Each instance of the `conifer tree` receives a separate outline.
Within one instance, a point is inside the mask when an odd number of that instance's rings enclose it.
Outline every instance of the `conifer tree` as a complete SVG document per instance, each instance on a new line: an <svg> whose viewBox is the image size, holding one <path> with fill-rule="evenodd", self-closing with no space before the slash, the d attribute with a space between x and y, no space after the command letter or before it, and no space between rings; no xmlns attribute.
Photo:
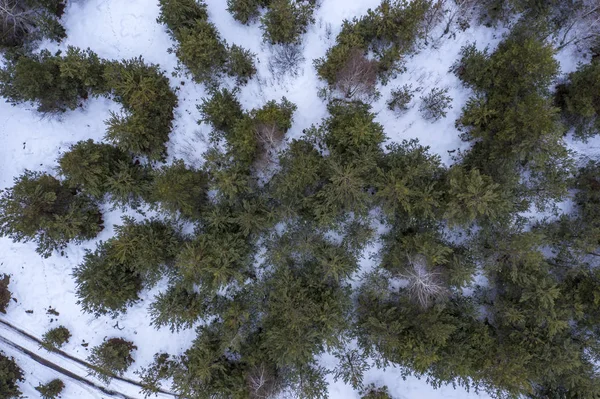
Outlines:
<svg viewBox="0 0 600 399"><path fill-rule="evenodd" d="M24 375L22 370L13 359L8 357L2 352L0 352L0 397L10 399L17 399L21 397L22 393L16 383L24 381Z"/></svg>
<svg viewBox="0 0 600 399"><path fill-rule="evenodd" d="M89 198L64 184L48 174L25 170L24 174L15 179L14 186L2 192L0 203L1 214L0 219L0 233L11 238L15 241L36 241L38 245L36 251L45 257L49 256L55 251L64 249L70 241L81 242L95 237L102 228L102 216L95 203Z"/></svg>
<svg viewBox="0 0 600 399"><path fill-rule="evenodd" d="M107 383L111 380L113 376L122 376L125 371L129 368L134 361L131 353L138 348L133 343L122 338L112 338L93 348L88 360L94 367L89 372Z"/></svg>
<svg viewBox="0 0 600 399"><path fill-rule="evenodd" d="M61 325L61 326L48 330L42 337L43 346L48 350L59 349L65 344L69 342L71 335L70 331L65 327Z"/></svg>
<svg viewBox="0 0 600 399"><path fill-rule="evenodd" d="M190 288L176 284L171 286L163 293L161 293L155 297L155 301L150 306L150 314L152 318L152 323L157 329L167 325L173 331L177 331L190 328L206 313L207 308L211 304L206 304L201 295Z"/></svg>
<svg viewBox="0 0 600 399"><path fill-rule="evenodd" d="M314 23L314 19L312 15L313 9L312 5L290 0L273 0L269 2L268 9L265 15L261 18L264 40L272 44L294 44L300 41L300 36L305 33L309 24Z"/></svg>
<svg viewBox="0 0 600 399"><path fill-rule="evenodd" d="M259 15L259 11L260 7L265 7L269 4L270 0L227 0L228 11L232 14L233 18L242 23L243 24L248 24L253 21L257 19Z"/></svg>
<svg viewBox="0 0 600 399"><path fill-rule="evenodd" d="M2 274L0 280L0 313L6 314L6 311L12 297L12 293L9 291L8 287L10 283L10 276L6 274Z"/></svg>
<svg viewBox="0 0 600 399"><path fill-rule="evenodd" d="M225 88L220 90L216 90L211 93L211 97L202 99L202 104L197 106L202 116L201 121L211 124L214 129L224 132L228 135L232 130L235 122L243 117L243 111L240 103L236 97L236 91L231 91Z"/></svg>
<svg viewBox="0 0 600 399"><path fill-rule="evenodd" d="M233 44L228 49L228 54L225 68L229 76L235 77L238 85L245 85L257 72L254 59L256 58L256 54L240 46Z"/></svg>
<svg viewBox="0 0 600 399"><path fill-rule="evenodd" d="M65 385L63 381L59 379L54 379L49 382L45 384L40 384L35 388L40 394L43 399L57 399L64 389Z"/></svg>
<svg viewBox="0 0 600 399"><path fill-rule="evenodd" d="M167 213L173 215L180 213L183 217L191 219L199 219L203 208L208 203L207 194L208 178L205 172L188 168L182 160L177 160L171 165L162 167L161 169L155 171L150 196L151 201L159 204L161 209Z"/></svg>

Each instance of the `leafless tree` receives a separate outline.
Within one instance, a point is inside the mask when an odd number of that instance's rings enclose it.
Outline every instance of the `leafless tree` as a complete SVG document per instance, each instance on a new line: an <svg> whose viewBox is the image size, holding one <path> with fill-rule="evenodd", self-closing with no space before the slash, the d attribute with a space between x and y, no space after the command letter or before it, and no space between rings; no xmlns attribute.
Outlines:
<svg viewBox="0 0 600 399"><path fill-rule="evenodd" d="M300 65L305 59L302 52L303 48L298 45L274 45L272 47L273 53L269 60L269 69L276 79L280 79L287 75L294 77L297 77L300 71Z"/></svg>
<svg viewBox="0 0 600 399"><path fill-rule="evenodd" d="M19 42L29 31L35 27L34 22L37 12L37 11L26 6L23 0L0 0L0 21L2 29L0 33L1 41L5 43L12 43Z"/></svg>
<svg viewBox="0 0 600 399"><path fill-rule="evenodd" d="M581 5L574 10L570 10L568 20L556 31L551 34L558 48L560 49L573 44L580 47L588 47L592 42L600 40L600 3L596 0L586 0L581 3Z"/></svg>
<svg viewBox="0 0 600 399"><path fill-rule="evenodd" d="M431 270L428 266L426 256L420 255L408 256L408 266L406 271L399 276L408 280L408 291L411 298L424 308L429 307L435 299L444 295L447 291L442 282L441 276L438 272Z"/></svg>
<svg viewBox="0 0 600 399"><path fill-rule="evenodd" d="M376 89L377 75L377 61L368 59L360 48L354 48L351 52L347 62L340 70L337 74L335 88L338 91L347 99L370 99L376 97L377 93Z"/></svg>
<svg viewBox="0 0 600 399"><path fill-rule="evenodd" d="M250 398L255 399L267 399L272 398L277 394L280 389L276 379L271 371L263 364L257 366L254 366L248 375L247 380L250 393Z"/></svg>

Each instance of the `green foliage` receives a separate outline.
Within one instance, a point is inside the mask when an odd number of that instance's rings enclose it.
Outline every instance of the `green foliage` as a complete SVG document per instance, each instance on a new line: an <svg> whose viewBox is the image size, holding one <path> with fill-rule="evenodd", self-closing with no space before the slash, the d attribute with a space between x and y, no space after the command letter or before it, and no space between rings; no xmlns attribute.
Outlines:
<svg viewBox="0 0 600 399"><path fill-rule="evenodd" d="M335 85L339 76L338 72L346 65L351 56L357 49L362 51L365 55L369 52L373 52L378 63L378 73L384 81L400 69L401 62L404 55L412 51L417 39L423 35L425 16L430 7L430 1L426 0L411 1L399 0L383 0L381 4L374 10L369 9L366 15L351 21L345 20L340 33L336 39L336 44L326 52L325 57L316 60L315 65L318 74L331 87Z"/></svg>
<svg viewBox="0 0 600 399"><path fill-rule="evenodd" d="M102 143L95 143L90 139L86 141L81 141L70 147L69 151L62 155L58 161L61 175L66 178L66 184L73 188L78 189L93 197L100 199L108 192L108 179L116 174L120 163L127 163L132 164L131 157L126 153L116 147Z"/></svg>
<svg viewBox="0 0 600 399"><path fill-rule="evenodd" d="M478 169L508 190L521 193L523 200L534 200L537 205L542 206L550 200L560 198L566 194L565 180L571 169L569 154L562 139L564 130L558 119L558 109L553 107L549 97L549 86L558 72L558 63L553 57L554 50L530 32L522 32L517 30L505 39L493 54L478 51L472 46L463 49L462 58L454 67L455 73L477 92L468 102L457 125L464 130L463 139L474 143L471 151L465 155L464 162L472 168ZM528 180L520 180L519 173L527 170Z"/></svg>
<svg viewBox="0 0 600 399"><path fill-rule="evenodd" d="M126 311L127 307L139 299L138 295L142 288L143 281L140 275L123 264L118 263L111 255L111 243L100 242L94 252L88 251L84 257L84 261L74 269L73 274L77 287L78 304L82 306L83 311L97 315L109 314L114 317Z"/></svg>
<svg viewBox="0 0 600 399"><path fill-rule="evenodd" d="M192 28L195 24L197 20L206 20L208 17L205 4L194 0L159 0L159 4L162 12L156 22L166 25L171 35L174 37L179 30L183 28Z"/></svg>
<svg viewBox="0 0 600 399"><path fill-rule="evenodd" d="M273 0L269 2L267 11L261 19L264 40L271 44L297 44L300 40L300 36L305 33L309 24L314 23L313 12L313 5L291 0Z"/></svg>
<svg viewBox="0 0 600 399"><path fill-rule="evenodd" d="M389 393L387 386L377 387L373 384L369 384L368 386L364 388L361 392L361 399L392 399Z"/></svg>
<svg viewBox="0 0 600 399"><path fill-rule="evenodd" d="M87 360L94 366L89 372L107 383L111 380L113 376L122 376L124 373L134 361L131 355L137 348L132 342L119 338L112 338L93 348Z"/></svg>
<svg viewBox="0 0 600 399"><path fill-rule="evenodd" d="M61 326L48 330L42 337L42 344L47 350L59 349L65 344L69 342L71 335L70 331L65 327L61 325Z"/></svg>
<svg viewBox="0 0 600 399"><path fill-rule="evenodd" d="M197 106L202 116L201 121L212 125L214 129L224 132L228 134L232 131L236 121L243 117L243 111L241 105L236 96L236 91L231 91L225 88L213 91L210 98L202 98L202 104Z"/></svg>
<svg viewBox="0 0 600 399"><path fill-rule="evenodd" d="M207 202L207 192L208 178L205 172L188 168L182 160L177 160L168 166L164 166L160 169L155 171L150 196L151 200L160 204L160 209L173 215L180 214L185 218L194 219L198 219L203 209Z"/></svg>
<svg viewBox="0 0 600 399"><path fill-rule="evenodd" d="M25 170L24 174L15 179L14 186L3 191L0 200L0 233L16 241L36 241L38 245L36 251L46 258L55 251L64 249L69 242L80 242L94 238L102 229L102 216L96 204L89 198L64 184L48 174Z"/></svg>
<svg viewBox="0 0 600 399"><path fill-rule="evenodd" d="M24 375L21 369L12 358L7 357L3 352L0 352L0 397L8 399L16 399L20 398L22 394L17 384L24 381Z"/></svg>
<svg viewBox="0 0 600 399"><path fill-rule="evenodd" d="M10 276L6 274L2 274L0 281L0 313L6 314L6 311L12 297L12 293L9 291L8 287L10 283Z"/></svg>
<svg viewBox="0 0 600 399"><path fill-rule="evenodd" d="M154 301L150 306L150 314L152 318L152 324L158 328L168 325L172 332L177 330L191 328L206 311L206 306L201 295L193 290L180 285L172 285L167 291L156 296Z"/></svg>
<svg viewBox="0 0 600 399"><path fill-rule="evenodd" d="M8 57L7 64L0 72L0 94L12 103L32 102L38 104L38 112L62 112L75 109L90 95L99 95L104 93L106 85L103 75L105 62L89 49L85 51L69 46L65 56L61 56L60 51L53 55L47 50L43 50L37 55L21 55L17 53Z"/></svg>
<svg viewBox="0 0 600 399"><path fill-rule="evenodd" d="M250 51L234 44L228 48L228 59L225 67L228 75L236 78L236 81L238 85L246 84L257 72L254 59L255 59L256 55Z"/></svg>
<svg viewBox="0 0 600 399"><path fill-rule="evenodd" d="M106 122L108 126L106 138L124 151L128 151L138 155L148 156L152 160L160 160L164 158L166 151L166 145L171 131L174 114L174 109L177 105L177 97L171 89L167 78L157 65L147 65L141 57L119 62L108 63L105 69L105 75L107 86L111 88L116 100L124 106L122 114L112 113L111 118Z"/></svg>
<svg viewBox="0 0 600 399"><path fill-rule="evenodd" d="M419 110L427 120L436 121L446 116L447 109L452 108L451 101L452 103L452 98L447 95L448 91L448 88L441 89L437 88L433 88L427 95L421 97L421 104Z"/></svg>
<svg viewBox="0 0 600 399"><path fill-rule="evenodd" d="M248 24L253 21L257 19L259 15L259 7L265 7L269 4L269 0L227 0L228 11L232 14L233 18L242 23L243 24Z"/></svg>
<svg viewBox="0 0 600 399"><path fill-rule="evenodd" d="M59 379L54 379L46 384L40 384L35 388L40 394L43 399L57 399L66 386L63 381Z"/></svg>
<svg viewBox="0 0 600 399"><path fill-rule="evenodd" d="M558 101L569 124L575 127L575 136L580 139L586 140L600 131L600 93L600 62L596 61L586 64L581 64L576 71L570 74L568 82L558 88Z"/></svg>
<svg viewBox="0 0 600 399"><path fill-rule="evenodd" d="M127 306L138 300L138 294L143 286L151 286L168 271L180 249L182 239L178 231L169 225L154 219L147 220L138 224L132 218L124 217L122 226L115 226L116 235L108 240L99 244L94 252L87 252L83 263L76 268L73 273L77 286L77 295L84 311L98 315L111 314L113 317L126 310Z"/></svg>
<svg viewBox="0 0 600 399"><path fill-rule="evenodd" d="M414 91L411 85L406 84L401 87L399 87L391 91L391 98L386 102L389 110L400 112L409 110L409 104L414 96Z"/></svg>
<svg viewBox="0 0 600 399"><path fill-rule="evenodd" d="M449 187L447 192L445 216L451 224L467 225L477 220L481 221L482 219L497 220L506 215L511 213L513 207L506 195L501 190L500 186L492 181L491 177L480 174L477 169L473 169L468 172L462 168L458 167L453 167L448 174L448 181Z"/></svg>

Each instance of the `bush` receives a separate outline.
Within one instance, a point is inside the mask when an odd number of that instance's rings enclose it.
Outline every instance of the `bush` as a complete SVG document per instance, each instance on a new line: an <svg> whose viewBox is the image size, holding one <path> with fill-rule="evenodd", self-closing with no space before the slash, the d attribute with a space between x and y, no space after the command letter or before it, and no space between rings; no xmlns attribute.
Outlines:
<svg viewBox="0 0 600 399"><path fill-rule="evenodd" d="M53 251L64 249L70 241L80 242L94 238L103 228L102 223L102 216L96 204L89 198L68 187L50 175L26 170L24 174L17 178L13 187L3 191L0 200L0 233L4 236L8 236L15 241L36 241L38 245L36 251L45 257L50 256Z"/></svg>
<svg viewBox="0 0 600 399"><path fill-rule="evenodd" d="M40 384L35 388L40 394L43 399L57 399L63 390L65 386L64 382L59 379L55 379L45 384Z"/></svg>
<svg viewBox="0 0 600 399"><path fill-rule="evenodd" d="M55 328L51 329L44 334L42 338L42 344L45 348L49 350L56 349L60 349L64 344L68 343L71 336L70 332L65 326L60 326Z"/></svg>
<svg viewBox="0 0 600 399"><path fill-rule="evenodd" d="M127 341L121 338L111 338L100 345L93 348L88 360L93 366L90 372L107 383L111 380L113 376L122 376L124 373L134 361L131 355L133 351L137 349L133 342Z"/></svg>
<svg viewBox="0 0 600 399"><path fill-rule="evenodd" d="M5 356L3 352L0 352L0 397L8 399L16 399L20 398L22 394L17 383L24 381L24 377L23 372L19 366L15 363L14 358Z"/></svg>
<svg viewBox="0 0 600 399"><path fill-rule="evenodd" d="M112 62L106 65L105 75L107 86L111 88L116 100L122 104L124 111L120 114L113 113L110 119L106 122L108 126L106 139L115 143L124 151L129 151L135 154L148 156L152 160L162 160L166 153L166 146L172 127L172 122L174 118L174 110L178 101L176 96L169 86L169 80L160 69L158 65L147 65L141 57L119 62Z"/></svg>
<svg viewBox="0 0 600 399"><path fill-rule="evenodd" d="M2 274L0 280L0 313L6 314L6 311L12 297L12 293L9 291L8 287L10 283L10 276L6 274Z"/></svg>
<svg viewBox="0 0 600 399"><path fill-rule="evenodd" d="M452 108L451 101L452 103L452 98L447 95L448 91L448 88L441 89L437 88L433 88L427 95L421 97L421 104L419 110L425 119L429 120L436 121L443 117L445 117L447 113L447 109Z"/></svg>
<svg viewBox="0 0 600 399"><path fill-rule="evenodd" d="M299 42L302 34L306 33L308 25L314 22L312 5L290 0L272 0L269 5L267 12L261 19L264 40L271 44L295 44Z"/></svg>
<svg viewBox="0 0 600 399"><path fill-rule="evenodd" d="M188 168L182 160L176 160L172 165L163 167L154 173L154 179L150 196L151 200L159 204L160 209L172 215L181 214L183 217L191 219L198 219L205 205L208 201L207 195L208 177L204 171Z"/></svg>
<svg viewBox="0 0 600 399"><path fill-rule="evenodd" d="M401 87L399 87L391 91L391 96L387 103L388 109L392 111L401 112L407 111L409 108L409 104L414 96L414 91L411 85L406 84Z"/></svg>

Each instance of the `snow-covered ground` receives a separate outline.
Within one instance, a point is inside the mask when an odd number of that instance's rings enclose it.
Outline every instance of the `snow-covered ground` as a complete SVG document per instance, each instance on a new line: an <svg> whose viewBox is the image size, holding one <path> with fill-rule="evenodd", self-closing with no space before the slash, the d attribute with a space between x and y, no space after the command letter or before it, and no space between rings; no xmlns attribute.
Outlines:
<svg viewBox="0 0 600 399"><path fill-rule="evenodd" d="M63 350L84 360L90 348L100 343L107 337L124 337L136 342L135 363L125 376L136 379L135 370L148 365L157 351L181 354L190 344L195 335L193 328L173 335L168 328L157 330L150 326L146 308L162 285L142 294L143 300L119 318L95 317L81 312L76 302L75 285L71 275L72 268L83 260L84 250L94 248L97 241L109 239L113 232L112 224L119 223L121 213L103 209L107 228L93 241L69 247L64 257L54 256L44 259L37 254L33 243L12 243L10 239L0 237L0 272L12 275L10 289L18 302L11 304L4 319L38 337L50 328L65 325L74 335ZM175 125L169 145L169 159L181 158L196 166L201 163L208 126L196 124L199 117L196 107L206 90L184 77L170 77L178 60L166 51L172 43L163 26L156 22L159 12L157 0L70 0L63 19L68 37L61 45L43 42L43 46L54 50L69 45L91 49L104 58L115 59L143 56L146 61L159 64L166 70L180 99ZM464 147L453 124L470 93L448 70L457 57L462 45L475 40L479 46L494 46L500 38L491 29L475 26L444 40L436 48L426 47L408 61L406 72L381 89L383 97L372 106L391 141L416 138L440 155L445 163L450 162L449 151ZM313 59L323 56L334 41L343 19L364 14L368 8L377 6L381 0L324 0L315 15L316 21L303 40L303 61L297 76L274 77L268 68L272 50L263 43L259 25L244 26L236 22L226 10L226 0L207 0L210 18L227 42L241 45L258 54L258 76L240 91L240 100L247 109L261 106L267 101L285 96L298 106L289 137L301 136L303 129L319 122L326 114L325 104L316 94L320 84L312 66ZM77 141L90 138L101 141L105 131L104 120L119 106L108 99L89 99L82 108L56 117L45 118L29 105L12 106L0 102L0 188L8 187L24 169L53 171L59 153ZM391 89L406 83L427 91L434 87L448 87L454 105L445 118L433 124L422 119L416 105L401 118L387 110L385 103ZM457 398L484 398L488 397L449 386L435 390L424 381L414 378L402 379L398 370L388 369L384 371L373 369L366 374L365 383L386 384L396 399ZM40 397L34 387L55 377L53 372L26 358L22 358L13 350L0 343L0 349L16 357L26 373L27 381L20 386L28 398ZM67 387L62 397L66 399L99 398L103 395L66 380ZM358 393L343 383L330 381L330 399L359 398ZM575 55L564 51L565 71L576 68ZM576 148L582 151L599 148L597 143ZM31 350L50 356L45 350L33 346ZM331 365L331 357L323 356L323 365ZM58 316L47 313L49 306L59 312ZM142 394L126 392L141 399Z"/></svg>

